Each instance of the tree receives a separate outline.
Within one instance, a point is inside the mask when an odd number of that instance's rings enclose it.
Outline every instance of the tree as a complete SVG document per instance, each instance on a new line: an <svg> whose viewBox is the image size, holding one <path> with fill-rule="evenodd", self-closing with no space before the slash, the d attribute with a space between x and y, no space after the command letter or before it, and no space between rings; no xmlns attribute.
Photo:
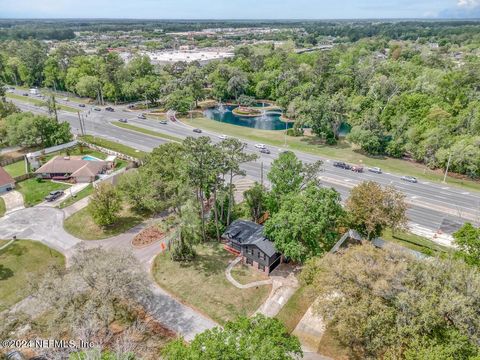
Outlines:
<svg viewBox="0 0 480 360"><path fill-rule="evenodd" d="M218 327L203 332L197 335L190 344L186 344L181 339L173 341L166 346L162 353L166 360L182 359L187 360L232 360L271 359L282 360L295 359L302 354L300 343L297 338L289 334L284 325L278 320L274 318L268 318L262 315L257 315L251 318L241 317L234 321L227 322L223 329Z"/></svg>
<svg viewBox="0 0 480 360"><path fill-rule="evenodd" d="M201 224L198 208L193 201L189 200L181 209L179 216L176 233L169 244L171 248L170 254L173 261L192 261L196 254L193 246L198 243L202 239Z"/></svg>
<svg viewBox="0 0 480 360"><path fill-rule="evenodd" d="M303 164L292 151L280 153L278 158L273 161L271 168L267 176L271 183L272 187L269 197L269 209L271 213L277 211L282 201L283 197L291 193L297 193L302 190L305 186L311 182L318 183L318 175L321 170L323 162L319 161L309 164Z"/></svg>
<svg viewBox="0 0 480 360"><path fill-rule="evenodd" d="M453 234L454 242L459 248L457 255L465 260L465 262L471 265L480 266L480 228L477 228L470 223L465 223L460 229Z"/></svg>
<svg viewBox="0 0 480 360"><path fill-rule="evenodd" d="M317 258L308 263L305 271L308 276L304 280L314 288L319 301L314 310L322 316L330 332L339 343L349 349L352 358L371 359L385 358L390 359L474 359L480 355L479 341L480 337L480 314L475 310L480 299L480 272L462 262L449 259L436 259L432 261L419 260L408 253L388 246L383 249L377 249L368 242L362 245L354 246L336 254L328 254L322 258Z"/></svg>
<svg viewBox="0 0 480 360"><path fill-rule="evenodd" d="M204 88L205 76L201 68L192 65L188 67L182 75L181 84L188 89L193 98L195 102L195 107L198 107L198 101L203 99L205 94Z"/></svg>
<svg viewBox="0 0 480 360"><path fill-rule="evenodd" d="M230 222L232 207L234 201L233 196L234 189L233 188L233 180L235 176L245 175L245 171L239 167L243 164L257 159L259 155L253 154L247 154L245 151L246 144L235 138L227 138L219 144L219 151L221 152L222 172L228 176L229 205L227 214L226 225L228 226Z"/></svg>
<svg viewBox="0 0 480 360"><path fill-rule="evenodd" d="M266 210L266 189L262 185L257 182L255 182L254 186L248 190L244 192L245 201L250 211L251 219L257 223L264 214Z"/></svg>
<svg viewBox="0 0 480 360"><path fill-rule="evenodd" d="M274 241L276 248L287 257L299 262L303 262L309 258L320 255L330 250L338 239L338 229L343 219L344 212L340 203L340 194L332 189L321 188L312 183L303 192L289 194L284 200L278 212L274 213L265 223L264 232L268 238Z"/></svg>
<svg viewBox="0 0 480 360"><path fill-rule="evenodd" d="M370 239L380 236L386 227L390 227L393 231L406 229L407 225L405 195L392 186L383 187L375 182L369 180L358 185L352 189L346 203L346 208L349 213L349 221L352 227Z"/></svg>
<svg viewBox="0 0 480 360"><path fill-rule="evenodd" d="M92 195L88 206L88 210L96 224L103 226L112 225L118 219L118 215L122 207L122 200L119 191L111 184L104 182L95 188L95 190Z"/></svg>

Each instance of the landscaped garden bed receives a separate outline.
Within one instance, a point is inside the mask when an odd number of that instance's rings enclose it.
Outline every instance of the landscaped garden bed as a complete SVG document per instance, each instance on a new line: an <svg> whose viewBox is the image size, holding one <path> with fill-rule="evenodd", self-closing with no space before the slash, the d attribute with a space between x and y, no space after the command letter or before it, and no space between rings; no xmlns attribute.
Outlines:
<svg viewBox="0 0 480 360"><path fill-rule="evenodd" d="M161 240L165 238L166 234L160 227L159 225L153 225L143 230L138 234L134 238L132 241L132 245L137 248L141 248L152 244Z"/></svg>
<svg viewBox="0 0 480 360"><path fill-rule="evenodd" d="M266 285L245 289L240 289L231 284L225 276L225 269L234 256L223 249L223 245L215 242L196 246L197 256L192 262L176 262L172 261L168 252L158 255L154 261L153 272L154 278L160 286L180 300L206 314L216 321L222 324L241 315L251 316L267 298L271 289L271 285Z"/></svg>

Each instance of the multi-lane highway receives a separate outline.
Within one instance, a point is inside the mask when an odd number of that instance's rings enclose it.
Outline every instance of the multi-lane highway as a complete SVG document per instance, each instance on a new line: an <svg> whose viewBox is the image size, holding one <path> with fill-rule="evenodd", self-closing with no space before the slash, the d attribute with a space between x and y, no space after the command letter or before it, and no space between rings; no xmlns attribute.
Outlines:
<svg viewBox="0 0 480 360"><path fill-rule="evenodd" d="M373 180L384 185L393 185L405 193L410 207L408 214L413 230L426 235L437 233L450 233L467 221L479 223L480 217L480 193L465 190L439 183L433 183L421 180L417 183L409 183L401 180L402 174L392 174L388 173L378 174L369 172L357 173L339 168L333 167L333 161L309 154L295 151L296 155L304 162L311 162L319 160L324 160L324 170L321 176L322 183L326 186L331 186L338 190L344 199L352 187L366 180ZM191 127L182 123L169 121L166 126L154 120L137 118L138 113L126 111L126 106L116 106L114 112L106 112L103 106L100 111L94 111L92 106L80 107L75 102L59 100L62 104L77 108L85 119L86 133L101 136L124 144L143 151L148 151L168 140L121 128L111 123L122 118L127 118L130 124L174 136L182 139L188 136L210 136L213 142L220 142L219 134L205 131L201 134L194 133ZM270 154L261 154L254 146L254 142L243 139L248 144L247 151L254 152L260 156L258 160L244 165L247 175L256 180L260 180L262 167L266 174L272 162L283 149L274 148L269 146ZM60 120L69 122L75 135L80 133L80 129L78 115L71 112L59 111ZM46 112L46 109L33 105L21 100L12 99L22 110L38 113ZM450 238L439 236L436 241L448 243Z"/></svg>

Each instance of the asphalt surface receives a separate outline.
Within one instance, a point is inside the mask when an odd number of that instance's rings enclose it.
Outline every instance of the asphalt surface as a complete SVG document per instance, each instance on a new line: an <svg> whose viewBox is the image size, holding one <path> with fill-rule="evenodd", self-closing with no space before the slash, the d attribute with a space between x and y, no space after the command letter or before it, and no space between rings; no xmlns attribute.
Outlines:
<svg viewBox="0 0 480 360"><path fill-rule="evenodd" d="M301 152L294 151L299 158L305 162L324 161L324 170L321 175L322 183L326 186L334 187L345 199L352 187L366 180L373 180L383 185L392 185L405 193L410 207L408 214L412 226L416 226L433 231L441 230L450 234L467 221L480 224L480 193L451 186L447 184L435 183L420 180L416 183L409 183L401 180L402 174L393 174L389 173L377 174L369 172L359 173L334 167L332 160ZM114 112L105 111L105 106L99 107L102 111L94 111L94 106L79 107L79 104L72 101L65 101L56 97L59 103L78 109L85 119L86 130L88 134L100 136L129 146L147 152L168 140L147 135L118 127L111 123L122 118L128 119L128 123L137 126L174 136L182 139L188 137L210 136L213 142L221 142L219 135L205 130L200 134L194 133L192 127L182 123L169 121L166 126L154 120L137 118L138 112L127 111L126 106L113 106ZM263 174L267 174L273 160L277 158L282 149L267 146L272 154L262 154L254 147L255 143L248 140L243 140L247 145L247 151L259 154L259 159L255 162L244 164L247 175L255 180L260 181L263 165ZM69 122L73 133L80 134L79 118L77 114L60 110L58 113L60 120ZM38 113L46 113L46 109L14 99L12 100L23 110ZM25 91L16 91L18 95Z"/></svg>

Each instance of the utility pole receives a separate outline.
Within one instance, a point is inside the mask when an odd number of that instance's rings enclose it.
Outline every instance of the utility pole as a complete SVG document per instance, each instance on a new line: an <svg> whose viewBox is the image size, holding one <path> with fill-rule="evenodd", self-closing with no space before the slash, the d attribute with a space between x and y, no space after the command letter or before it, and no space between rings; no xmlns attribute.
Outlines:
<svg viewBox="0 0 480 360"><path fill-rule="evenodd" d="M446 183L446 179L448 174L449 167L451 162L451 158L452 156L451 152L450 152L448 160L447 165L444 176L443 183Z"/></svg>
<svg viewBox="0 0 480 360"><path fill-rule="evenodd" d="M79 111L76 113L78 114L80 129L82 135L85 135L84 122L83 124L82 118Z"/></svg>

